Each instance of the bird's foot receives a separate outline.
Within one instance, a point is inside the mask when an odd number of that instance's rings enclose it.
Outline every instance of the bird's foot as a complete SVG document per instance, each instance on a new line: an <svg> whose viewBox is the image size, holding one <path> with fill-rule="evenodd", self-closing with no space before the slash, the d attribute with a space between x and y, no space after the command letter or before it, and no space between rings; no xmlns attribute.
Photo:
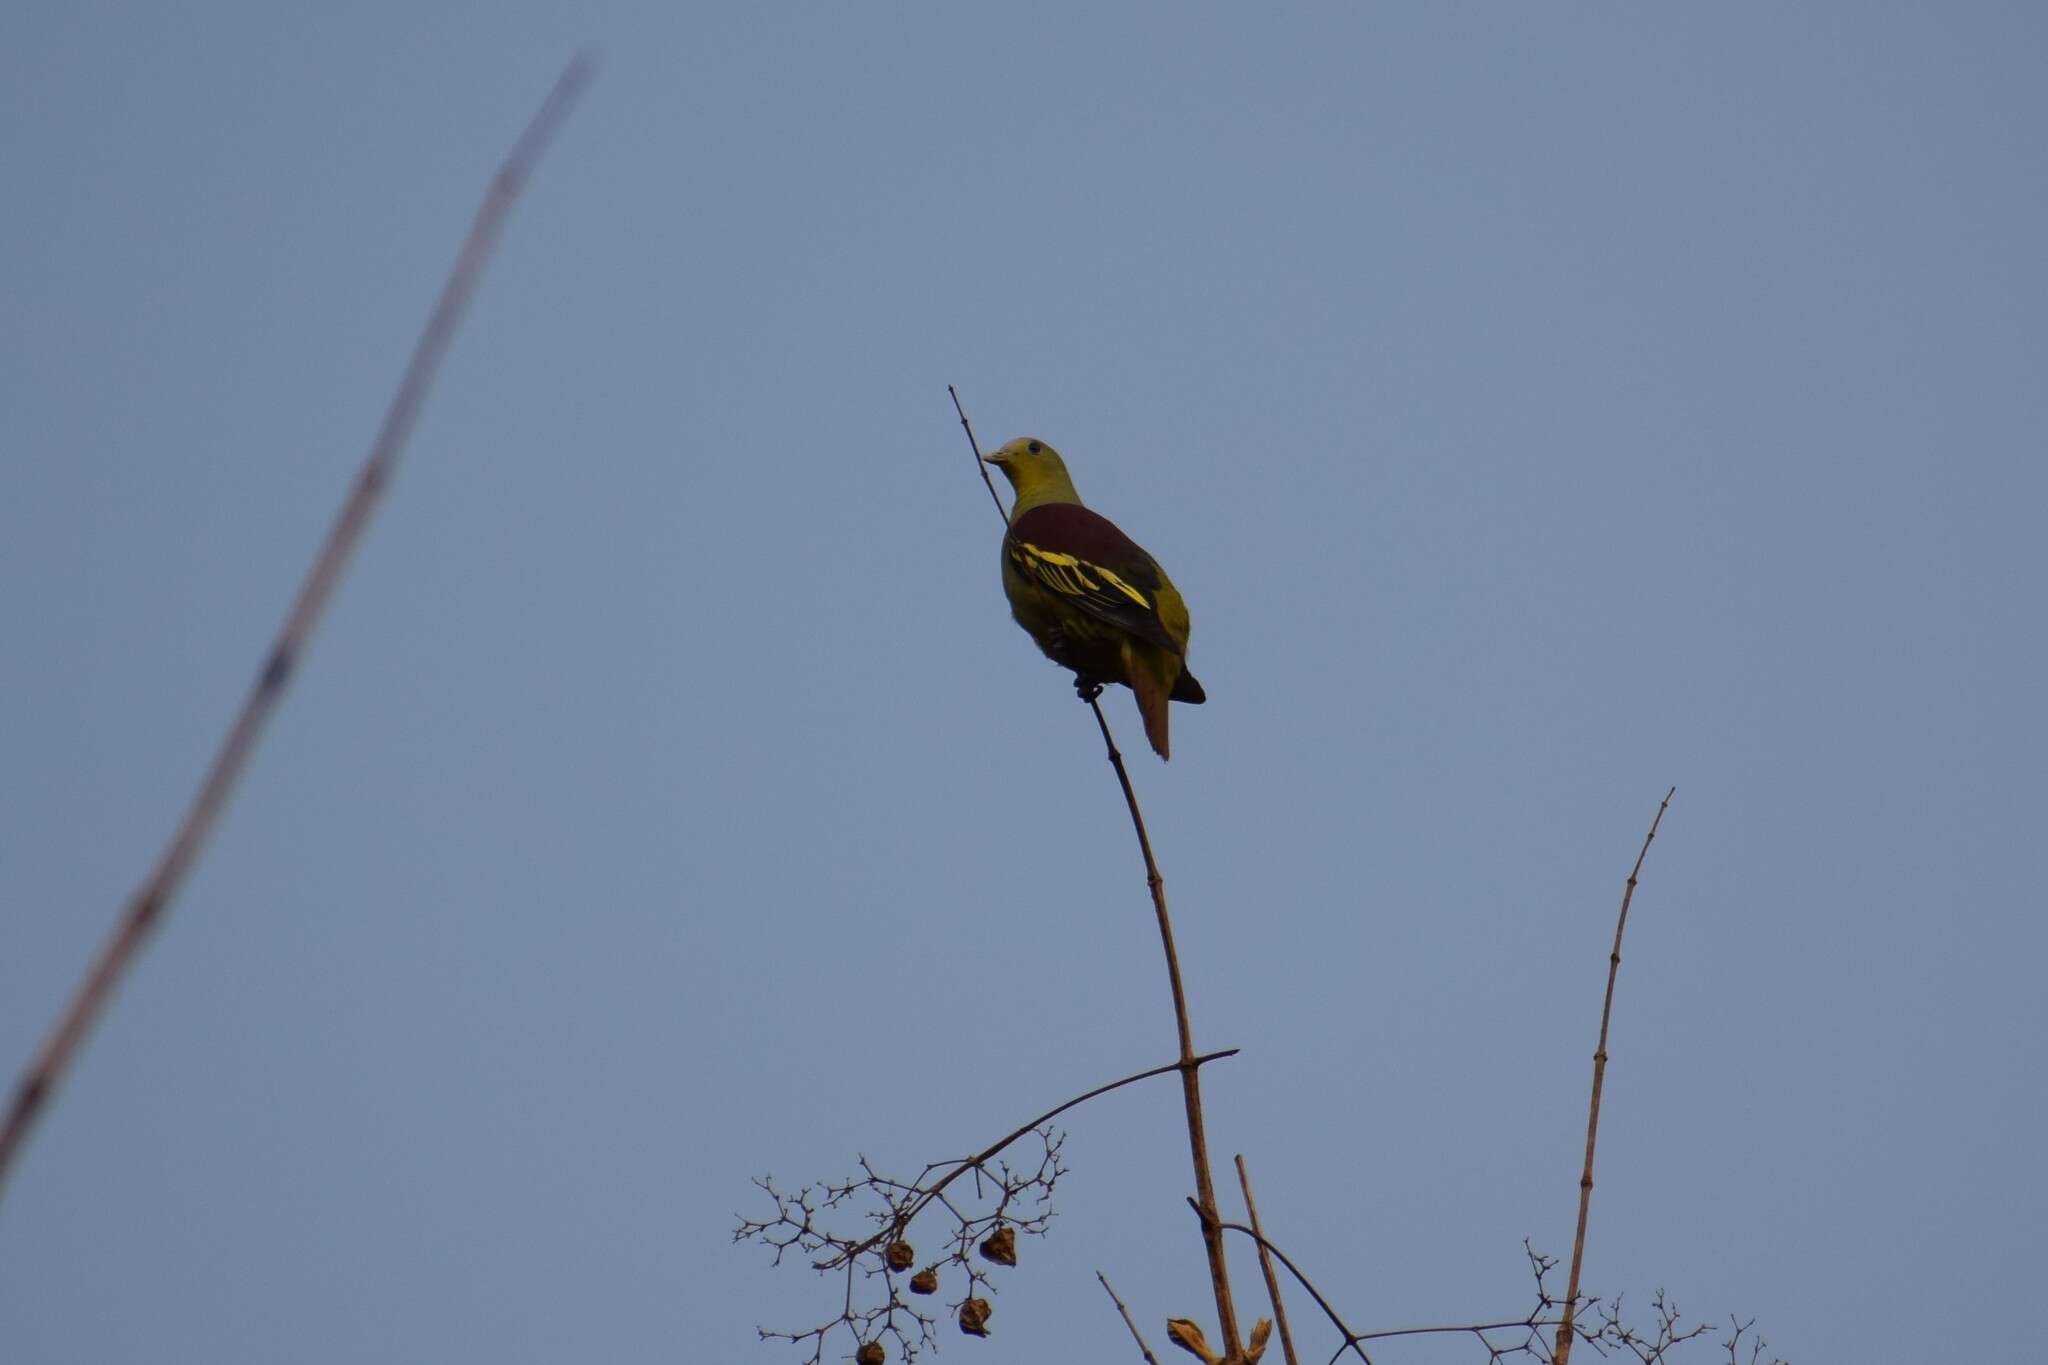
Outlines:
<svg viewBox="0 0 2048 1365"><path fill-rule="evenodd" d="M1077 674L1074 684L1077 695L1084 703L1094 703L1103 694L1104 686L1100 681Z"/></svg>

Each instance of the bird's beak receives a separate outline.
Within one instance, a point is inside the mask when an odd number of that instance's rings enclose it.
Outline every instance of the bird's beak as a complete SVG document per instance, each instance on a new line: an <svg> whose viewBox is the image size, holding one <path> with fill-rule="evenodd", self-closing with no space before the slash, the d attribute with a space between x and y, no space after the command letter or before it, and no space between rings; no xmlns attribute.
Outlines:
<svg viewBox="0 0 2048 1365"><path fill-rule="evenodd" d="M996 450L980 457L983 462L1000 467L1004 462L1002 450Z"/></svg>

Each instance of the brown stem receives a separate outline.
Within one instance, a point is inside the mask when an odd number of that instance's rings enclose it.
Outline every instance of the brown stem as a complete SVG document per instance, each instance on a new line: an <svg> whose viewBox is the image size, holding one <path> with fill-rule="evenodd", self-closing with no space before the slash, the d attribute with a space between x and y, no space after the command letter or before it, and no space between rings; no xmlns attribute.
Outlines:
<svg viewBox="0 0 2048 1365"><path fill-rule="evenodd" d="M1115 743L1097 698L1089 701L1130 812L1146 870L1147 883L1156 914L1174 1005L1180 1045L1184 1101L1203 1237L1211 1274L1225 1360L1241 1361L1243 1352L1237 1326L1206 1141L1197 1060L1194 1051L1186 998L1161 876L1123 757Z"/></svg>
<svg viewBox="0 0 2048 1365"><path fill-rule="evenodd" d="M541 152L594 74L593 60L581 54L566 67L493 180L416 347L356 481L194 799L145 882L137 890L17 1086L0 1131L0 1188L25 1138L148 935L175 898L239 781L266 722L281 700L306 645L389 480L507 216Z"/></svg>
<svg viewBox="0 0 2048 1365"><path fill-rule="evenodd" d="M1160 1365L1142 1336L1126 1306L1113 1289L1102 1272L1098 1270L1097 1275L1132 1335L1148 1365Z"/></svg>
<svg viewBox="0 0 2048 1365"><path fill-rule="evenodd" d="M1585 1152L1580 1187L1575 1236L1567 1288L1553 1351L1554 1365L1567 1365L1573 1340L1574 1319L1580 1285L1593 1175L1597 1132L1607 1059L1607 1044L1616 981L1621 960L1621 946L1632 899L1644 861L1666 810L1675 794L1675 786L1669 789L1659 806L1625 886L1612 947L1593 1070Z"/></svg>
<svg viewBox="0 0 2048 1365"><path fill-rule="evenodd" d="M1279 1284L1270 1253L1265 1243L1244 1157L1239 1153L1234 1160L1250 1225L1259 1239L1258 1248L1261 1268L1268 1290L1280 1336L1284 1355L1288 1365L1299 1365Z"/></svg>

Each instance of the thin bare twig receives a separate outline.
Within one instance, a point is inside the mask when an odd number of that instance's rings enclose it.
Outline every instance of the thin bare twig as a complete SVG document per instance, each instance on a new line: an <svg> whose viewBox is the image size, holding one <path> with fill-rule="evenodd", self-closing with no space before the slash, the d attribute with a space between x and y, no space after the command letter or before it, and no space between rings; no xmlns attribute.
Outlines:
<svg viewBox="0 0 2048 1365"><path fill-rule="evenodd" d="M1343 1338L1343 1343L1332 1357L1333 1361L1348 1349L1357 1355L1364 1365L1372 1365L1371 1358L1361 1345L1371 1335L1354 1332L1314 1284L1279 1247L1271 1243L1251 1226L1212 1219L1192 1198L1188 1202L1206 1229L1214 1229L1218 1236L1224 1231L1234 1231L1251 1238L1262 1251L1268 1252L1284 1266L1316 1303Z"/></svg>
<svg viewBox="0 0 2048 1365"><path fill-rule="evenodd" d="M1271 1255L1266 1247L1244 1157L1238 1153L1234 1159L1250 1226L1261 1240L1258 1249L1262 1273L1267 1286L1287 1365L1299 1365L1278 1279L1273 1267Z"/></svg>
<svg viewBox="0 0 2048 1365"><path fill-rule="evenodd" d="M450 343L510 211L538 159L594 75L594 60L580 54L565 68L494 177L415 349L358 477L196 795L150 874L133 896L50 1033L19 1081L0 1132L0 1188L25 1138L148 935L169 908L232 795L267 722L284 695L307 642L389 482Z"/></svg>
<svg viewBox="0 0 2048 1365"><path fill-rule="evenodd" d="M1642 868L1661 821L1676 791L1673 785L1660 803L1625 886L1614 937L1593 1069L1588 1123L1574 1243L1561 1319L1554 1349L1555 1365L1568 1365L1573 1336L1573 1320L1580 1285L1593 1175L1597 1132L1607 1059L1607 1043L1622 942L1632 898Z"/></svg>
<svg viewBox="0 0 2048 1365"><path fill-rule="evenodd" d="M1474 1335L1482 1337L1488 1331L1505 1331L1540 1326L1555 1325L1551 1320L1525 1318L1515 1320L1485 1323L1442 1325L1411 1328L1378 1330L1360 1334L1359 1340L1366 1341L1428 1335Z"/></svg>
<svg viewBox="0 0 2048 1365"><path fill-rule="evenodd" d="M1126 1306L1111 1286L1102 1272L1098 1269L1097 1276L1126 1324L1148 1365L1160 1365L1146 1343Z"/></svg>
<svg viewBox="0 0 2048 1365"><path fill-rule="evenodd" d="M988 490L999 514L1007 527L1010 517L988 471L988 466L982 459L977 440L955 387L949 383L948 392L955 405L961 424L966 432L979 474Z"/></svg>
<svg viewBox="0 0 2048 1365"><path fill-rule="evenodd" d="M924 1191L918 1200L899 1220L899 1225L906 1225L960 1175L979 1168L1009 1146L1068 1110L1099 1096L1142 1080L1175 1071L1181 1071L1235 1055L1240 1050L1232 1048L1143 1071L1100 1086L1066 1101L1023 1125L974 1156L963 1159L952 1171ZM872 1237L835 1256L814 1264L814 1268L825 1270L840 1266L890 1236L893 1230L886 1227Z"/></svg>

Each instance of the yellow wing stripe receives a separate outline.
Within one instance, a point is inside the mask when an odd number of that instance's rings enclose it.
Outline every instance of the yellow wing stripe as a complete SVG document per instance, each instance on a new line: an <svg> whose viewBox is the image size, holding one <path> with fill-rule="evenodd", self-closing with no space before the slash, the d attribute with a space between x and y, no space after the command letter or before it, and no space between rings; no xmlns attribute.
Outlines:
<svg viewBox="0 0 2048 1365"><path fill-rule="evenodd" d="M1018 548L1037 565L1037 572L1055 588L1073 595L1099 590L1099 585L1088 576L1091 572L1145 610L1152 611L1152 603L1143 593L1106 568L1084 561L1073 555L1045 550L1027 542L1018 542Z"/></svg>
<svg viewBox="0 0 2048 1365"><path fill-rule="evenodd" d="M1104 580L1145 609L1151 610L1152 604L1141 591L1133 587L1112 572L1100 566L1093 566L1095 570Z"/></svg>

